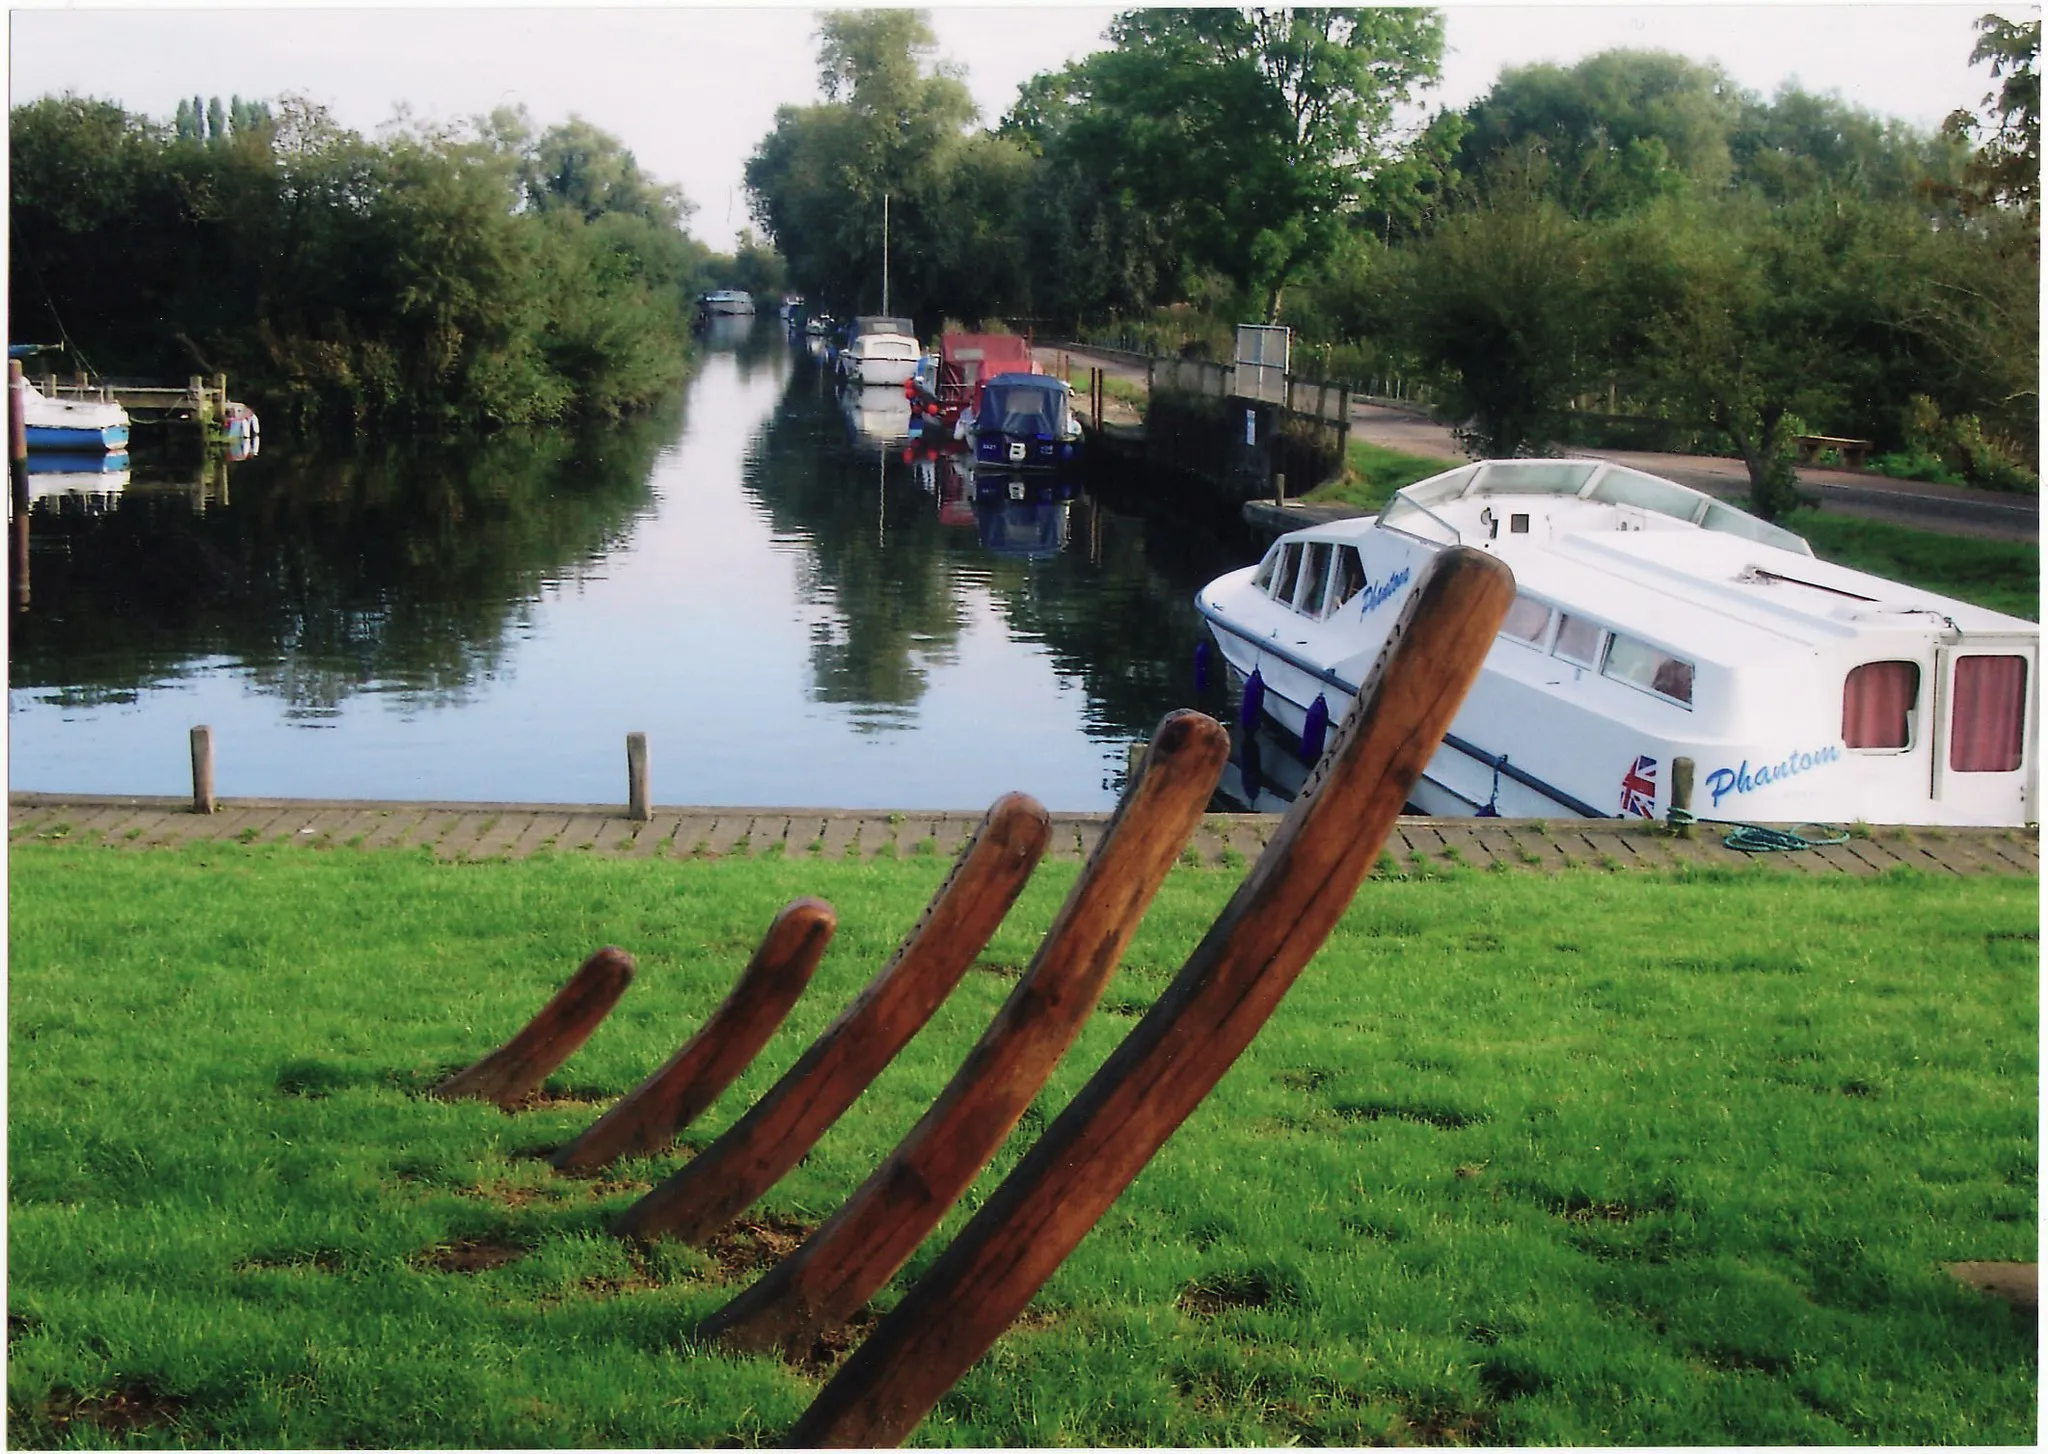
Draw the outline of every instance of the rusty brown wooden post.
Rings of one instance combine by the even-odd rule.
[[[635,732],[627,734],[628,799],[628,818],[645,823],[651,819],[647,738],[645,733]]]
[[[921,918],[890,961],[772,1089],[710,1147],[628,1209],[611,1228],[615,1234],[644,1240],[662,1237],[699,1242],[754,1202],[791,1169],[943,1002],[1004,917],[1050,842],[1050,822],[1043,807],[1026,795],[1012,793],[995,802]]]
[[[190,731],[193,809],[194,814],[211,815],[215,810],[213,743],[210,726],[197,724]]]
[[[1412,596],[1354,708],[1250,874],[1163,995],[929,1270],[840,1369],[788,1436],[792,1446],[896,1445],[995,1340],[1247,1046],[1342,915],[1476,675],[1514,593],[1507,567],[1476,550],[1455,546],[1440,552]]]
[[[614,1006],[632,980],[636,965],[630,953],[608,946],[592,954],[564,986],[521,1031],[494,1052],[436,1086],[431,1093],[439,1099],[483,1099],[510,1111],[540,1087],[544,1080],[579,1048]]]
[[[1198,824],[1228,757],[1230,736],[1220,724],[1199,713],[1180,710],[1162,721],[1145,759],[1027,971],[941,1096],[878,1170],[801,1247],[697,1329],[699,1339],[718,1338],[735,1349],[807,1351],[816,1337],[850,1318],[904,1263],[986,1164],[1039,1091],[1095,1006],[1150,901]]]
[[[551,1159],[557,1171],[594,1172],[625,1154],[649,1154],[661,1151],[749,1065],[803,993],[836,928],[836,915],[830,903],[814,898],[798,898],[780,910],[728,997],[673,1058]]]

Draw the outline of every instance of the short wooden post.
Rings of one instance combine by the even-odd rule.
[[[193,813],[209,815],[216,811],[213,743],[210,726],[198,725],[190,730],[193,795]]]
[[[1286,499],[1286,477],[1284,472],[1276,472],[1274,476],[1274,502],[1276,506],[1284,506]]]
[[[634,732],[627,735],[628,801],[628,817],[634,821],[645,822],[650,820],[651,814],[648,791],[649,779],[647,738],[645,733]]]
[[[1681,756],[1673,759],[1672,766],[1670,806],[1668,820],[1680,838],[1691,838],[1694,818],[1691,811],[1693,795],[1695,764],[1693,759]]]

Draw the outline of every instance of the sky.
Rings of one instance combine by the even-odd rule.
[[[620,138],[652,176],[680,185],[695,208],[689,229],[716,250],[729,250],[749,220],[741,168],[782,106],[817,102],[814,9],[771,5],[457,6],[420,10],[239,4],[193,7],[18,0],[10,15],[7,82],[10,105],[69,90],[167,120],[183,95],[264,99],[296,91],[328,107],[340,123],[371,134],[403,104],[419,119],[456,120],[523,103],[542,128],[575,114]],[[1449,4],[1443,81],[1424,101],[1459,108],[1489,90],[1504,65],[1573,61],[1615,47],[1662,49],[1721,64],[1741,86],[1768,96],[1788,81],[1929,130],[1957,107],[1975,109],[1994,84],[1986,67],[1968,65],[1976,17],[1988,10],[2034,19],[2039,9],[1979,4]],[[941,4],[930,7],[940,56],[962,67],[985,124],[995,124],[1027,77],[1099,49],[1112,7]]]

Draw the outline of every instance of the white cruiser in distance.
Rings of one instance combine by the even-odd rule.
[[[1434,815],[1662,817],[1669,809],[1672,759],[1695,763],[1694,814],[1723,821],[2013,825],[2038,821],[2038,625],[1816,558],[1800,537],[1672,481],[1596,460],[1511,460],[1468,464],[1401,490],[1381,514],[1287,533],[1257,563],[1215,579],[1195,599],[1237,681],[1257,675],[1263,712],[1291,735],[1344,719],[1429,555],[1459,542],[1495,554],[1513,569],[1519,592],[1482,672],[1411,798]]]

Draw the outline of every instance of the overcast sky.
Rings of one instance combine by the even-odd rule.
[[[621,138],[651,174],[682,186],[695,208],[690,230],[722,251],[748,221],[740,169],[782,105],[815,102],[814,9],[770,6],[470,6],[422,10],[258,7],[17,3],[10,16],[8,93],[12,104],[71,90],[167,120],[182,95],[265,98],[298,91],[329,107],[343,124],[371,133],[403,102],[421,118],[458,119],[521,102],[543,126],[576,114]],[[1974,108],[1993,84],[1987,68],[1968,66],[1976,17],[1988,9],[2033,18],[2039,10],[2003,5],[1859,4],[1819,5],[1446,5],[1448,52],[1434,103],[1459,107],[1487,91],[1504,65],[1575,60],[1613,47],[1660,48],[1720,62],[1741,85],[1767,95],[1789,80],[1930,130],[1956,107]],[[959,64],[988,124],[1000,118],[1027,77],[1099,48],[1111,7],[950,5],[931,6],[941,56]]]

